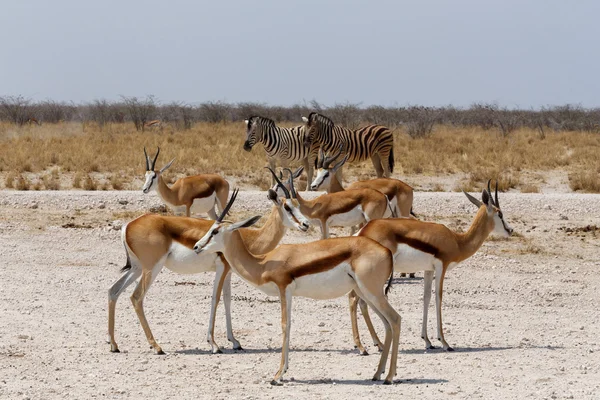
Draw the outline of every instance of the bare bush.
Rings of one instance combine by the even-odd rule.
[[[360,108],[360,104],[355,104],[347,102],[345,103],[336,103],[334,106],[327,108],[327,115],[337,124],[347,127],[351,129],[356,129],[360,125],[362,118],[362,111]]]
[[[16,96],[12,96],[0,97],[0,107],[2,114],[2,119],[7,120],[17,125],[24,125],[30,118],[34,118],[33,112],[33,108],[31,100],[20,95]]]
[[[58,102],[51,100],[46,100],[39,103],[37,107],[39,111],[39,114],[42,120],[47,123],[56,123],[68,121],[72,119],[73,115],[75,115],[77,107],[71,103]]]
[[[199,106],[199,117],[201,121],[208,122],[216,123],[221,122],[226,122],[231,120],[231,112],[232,106],[226,103],[218,101],[216,102],[210,102],[204,103]]]
[[[137,131],[144,131],[146,123],[156,118],[157,110],[157,101],[153,95],[148,95],[144,100],[140,100],[136,97],[131,97],[121,96],[131,119],[134,124]]]
[[[420,138],[428,136],[432,131],[434,126],[437,121],[437,110],[429,107],[418,106],[408,107],[408,119],[405,125],[406,127],[406,133],[413,138]]]

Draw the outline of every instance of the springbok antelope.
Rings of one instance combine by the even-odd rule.
[[[223,178],[216,174],[205,174],[186,177],[178,179],[170,188],[162,177],[162,173],[170,167],[175,160],[175,158],[158,171],[154,168],[160,151],[159,147],[153,160],[151,161],[144,147],[144,152],[146,160],[146,165],[145,182],[142,189],[144,193],[148,193],[152,190],[156,191],[163,202],[173,208],[176,213],[184,211],[187,217],[191,216],[191,211],[198,213],[208,213],[210,218],[216,219],[217,215],[214,209],[215,205],[221,213],[224,203],[226,203],[229,190],[229,183]]]
[[[174,272],[182,274],[216,271],[213,289],[207,339],[214,354],[222,352],[214,339],[215,314],[222,291],[225,305],[227,337],[232,343],[234,349],[241,349],[241,345],[235,338],[232,331],[230,307],[231,299],[231,276],[229,264],[221,256],[205,253],[198,255],[191,248],[213,226],[213,221],[182,217],[164,216],[153,214],[147,214],[130,222],[122,228],[122,239],[127,253],[127,262],[122,275],[109,289],[109,305],[108,328],[111,352],[119,352],[114,336],[115,307],[120,294],[132,283],[141,276],[141,280],[131,297],[133,305],[149,342],[158,355],[164,353],[153,337],[143,309],[143,300],[154,280],[164,266]],[[269,190],[268,199],[274,203],[271,213],[264,226],[258,229],[241,229],[240,233],[243,241],[253,253],[262,254],[274,249],[283,237],[287,228],[296,228],[304,232],[308,230],[309,224],[289,198],[281,199],[273,190]],[[225,215],[228,209],[221,215]]]
[[[286,168],[289,173],[288,185],[291,197],[297,201],[300,211],[313,223],[320,225],[322,239],[329,238],[329,228],[333,226],[344,227],[351,227],[353,235],[355,226],[365,223],[373,219],[386,218],[394,214],[385,195],[375,190],[366,188],[322,195],[312,200],[303,199],[295,189],[293,181],[294,174]],[[281,190],[285,187],[273,171],[269,169]]]
[[[35,125],[41,126],[41,122],[37,119],[33,117],[31,117],[27,119],[26,123],[30,125],[33,124],[37,124]]]
[[[368,188],[376,190],[385,194],[396,216],[410,218],[411,216],[416,217],[412,210],[413,198],[413,188],[400,180],[391,178],[378,178],[369,180],[355,182],[348,187],[348,190]],[[342,153],[341,145],[338,153],[332,157],[326,157],[321,149],[316,162],[316,174],[315,178],[311,184],[311,190],[325,190],[329,193],[334,193],[344,191],[339,175],[335,173],[343,166],[348,156],[335,165],[331,165]],[[410,278],[415,278],[415,273],[409,273]],[[407,275],[404,273],[400,273],[401,278]]]
[[[385,194],[396,214],[401,217],[410,217],[410,215],[416,216],[412,211],[413,199],[413,188],[400,180],[391,178],[379,178],[355,182],[345,189],[339,179],[336,173],[343,165],[347,158],[337,163],[332,165],[333,162],[338,159],[342,152],[341,146],[338,153],[331,157],[326,157],[323,151],[320,149],[316,164],[316,175],[311,184],[311,190],[325,190],[329,193],[343,192],[344,190],[368,188],[374,189]],[[294,174],[298,173],[297,170]]]
[[[371,238],[389,249],[394,255],[394,270],[400,272],[409,272],[424,271],[424,286],[422,334],[427,349],[434,349],[427,335],[427,323],[428,309],[431,297],[432,282],[435,273],[436,291],[437,333],[444,350],[453,351],[444,338],[441,307],[445,274],[477,251],[491,232],[508,238],[514,231],[506,222],[500,208],[496,181],[495,200],[492,199],[490,184],[488,180],[488,188],[482,191],[482,202],[465,192],[466,197],[479,209],[468,231],[464,233],[455,232],[440,224],[410,219],[392,219],[371,221],[360,230],[358,236]],[[353,334],[356,346],[364,355],[365,351],[360,341],[356,320],[356,298],[350,300]],[[364,303],[361,308],[375,344],[381,348],[381,343],[374,331]]]
[[[158,120],[152,120],[145,123],[144,124],[144,128],[159,129],[160,129],[164,126],[163,125],[162,121],[157,119]]]
[[[388,290],[392,279],[384,291],[384,287],[392,272],[392,254],[388,249],[372,240],[364,237],[348,237],[329,239],[297,245],[282,245],[263,255],[254,255],[247,247],[238,229],[250,226],[258,220],[259,216],[229,225],[222,223],[225,213],[221,215],[205,235],[193,247],[198,254],[221,252],[234,271],[244,280],[268,295],[279,297],[281,303],[283,343],[280,367],[270,384],[281,385],[283,377],[288,368],[288,358],[291,322],[292,296],[299,296],[322,300],[340,297],[352,290],[374,308],[383,321],[386,329],[385,344],[373,380],[379,380],[384,370],[391,345],[391,358],[389,370],[384,383],[391,384],[396,372],[396,368],[401,318],[388,302],[385,294]],[[236,199],[233,195],[226,207],[227,210]]]

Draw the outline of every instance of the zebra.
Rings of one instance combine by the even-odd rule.
[[[309,190],[314,170],[313,166],[317,158],[319,147],[317,144],[304,147],[306,130],[304,125],[288,128],[277,126],[274,121],[268,118],[259,116],[251,116],[245,122],[247,130],[246,135],[246,140],[243,147],[245,151],[251,151],[253,146],[258,142],[262,143],[267,154],[268,162],[271,169],[275,171],[275,165],[276,159],[283,161],[301,161],[307,174],[307,190]],[[272,185],[275,184],[274,178],[272,178]]]
[[[328,117],[312,111],[308,117],[302,117],[308,133],[305,137],[305,146],[319,145],[325,153],[335,152],[340,146],[349,156],[347,161],[364,161],[370,156],[378,178],[383,177],[389,178],[394,169],[393,138],[391,130],[381,125],[372,125],[354,130],[335,125]]]

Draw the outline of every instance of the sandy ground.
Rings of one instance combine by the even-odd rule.
[[[182,276],[163,270],[146,298],[145,309],[151,328],[167,355],[159,356],[152,354],[128,297],[132,288],[117,303],[116,335],[122,354],[110,354],[107,342],[107,291],[125,260],[116,220],[126,221],[160,204],[155,195],[144,196],[141,192],[24,192],[0,191],[0,397],[13,399],[84,398],[378,398],[402,395],[406,398],[578,398],[600,399],[599,289],[600,195],[504,193],[500,199],[506,218],[519,234],[508,240],[487,240],[477,254],[446,276],[444,309],[446,339],[458,350],[452,354],[437,350],[425,352],[420,335],[423,279],[396,278],[390,301],[403,317],[397,383],[391,387],[371,382],[379,356],[369,339],[364,323],[360,320],[361,333],[372,355],[359,356],[353,346],[346,298],[321,302],[296,297],[293,304],[290,367],[283,388],[268,385],[279,365],[281,340],[279,303],[233,277],[233,330],[246,350],[234,352],[226,339],[223,307],[218,308],[216,337],[225,354],[212,355],[205,340],[213,274]],[[415,212],[425,219],[443,222],[456,229],[466,229],[476,210],[461,193],[418,193],[415,197]],[[270,209],[264,192],[241,192],[236,209],[241,216]],[[283,242],[298,242],[318,238],[313,229],[309,234],[289,231]],[[430,338],[435,338],[435,319],[432,305],[429,324]]]

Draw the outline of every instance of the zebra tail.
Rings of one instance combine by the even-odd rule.
[[[389,154],[389,167],[390,173],[393,173],[395,163],[394,156],[393,147],[392,147]]]

